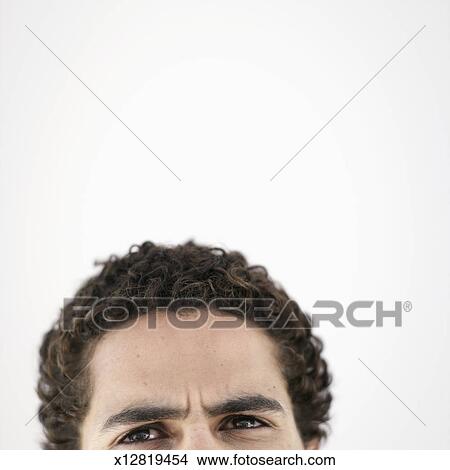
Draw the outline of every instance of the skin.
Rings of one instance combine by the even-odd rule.
[[[157,315],[157,329],[149,329],[147,316],[143,316],[129,329],[106,332],[94,349],[89,369],[92,388],[92,393],[89,410],[81,426],[81,448],[89,449],[301,449],[305,447],[296,428],[290,399],[276,359],[276,345],[261,330],[240,328],[214,330],[208,328],[209,322],[201,329],[178,329],[173,327],[164,315]],[[317,447],[312,443],[308,448]]]

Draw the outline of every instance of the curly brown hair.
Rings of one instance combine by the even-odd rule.
[[[244,256],[236,251],[226,251],[220,248],[204,246],[189,241],[183,244],[169,247],[148,242],[132,246],[124,257],[111,256],[106,262],[98,263],[103,267],[99,273],[85,282],[76,294],[78,308],[82,299],[86,299],[86,305],[91,305],[88,300],[92,298],[174,298],[198,298],[206,302],[218,298],[273,299],[271,316],[278,314],[288,302],[299,323],[296,328],[270,328],[264,329],[278,345],[280,367],[284,374],[291,399],[297,428],[304,443],[325,438],[331,398],[329,388],[331,380],[326,363],[321,355],[323,346],[320,339],[312,333],[310,320],[288,296],[285,291],[270,278],[265,268],[261,266],[250,266]],[[40,374],[37,391],[41,401],[39,417],[44,429],[46,440],[42,447],[48,449],[80,449],[80,426],[88,410],[90,394],[88,363],[97,340],[104,332],[98,319],[100,313],[99,309],[93,308],[81,318],[76,312],[74,300],[65,305],[53,327],[45,334],[40,350]],[[73,327],[68,330],[63,325],[69,318]],[[108,322],[103,315],[101,321]],[[259,319],[258,326],[263,325]]]

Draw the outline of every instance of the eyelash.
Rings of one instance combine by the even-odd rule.
[[[119,440],[118,444],[131,445],[135,443],[157,441],[157,440],[167,438],[167,432],[162,429],[162,426],[157,423],[153,423],[134,429],[127,433],[124,437]],[[219,431],[226,433],[230,433],[238,431],[246,431],[259,428],[266,427],[270,427],[270,424],[261,419],[251,415],[231,415],[224,419],[220,424]],[[145,432],[150,433],[152,429],[162,433],[166,435],[165,437],[150,439],[146,439],[141,441],[132,441],[126,442],[130,437],[140,432]],[[224,426],[229,423],[233,420],[253,420],[257,422],[257,425],[255,427],[245,428],[239,428],[235,427],[230,429],[220,429]]]

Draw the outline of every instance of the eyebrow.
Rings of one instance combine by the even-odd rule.
[[[104,424],[102,428],[103,431],[118,425],[122,425],[138,423],[148,421],[158,421],[166,419],[181,419],[185,417],[188,411],[182,409],[150,405],[144,405],[125,409],[116,414],[109,417]]]
[[[208,415],[213,417],[224,414],[229,414],[253,411],[282,412],[284,412],[282,405],[277,400],[269,398],[259,394],[255,395],[244,395],[229,399],[216,405],[206,408]]]
[[[152,421],[159,421],[167,419],[182,419],[186,417],[188,413],[188,409],[160,406],[149,404],[127,408],[109,417],[102,426],[102,431],[121,425],[126,425]],[[225,414],[233,414],[254,411],[279,412],[284,412],[284,408],[277,400],[269,398],[259,394],[254,395],[242,395],[228,399],[221,403],[205,408],[208,416],[213,417]]]

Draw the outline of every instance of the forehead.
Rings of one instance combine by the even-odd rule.
[[[96,402],[105,412],[142,400],[163,401],[178,405],[186,403],[188,393],[199,395],[205,403],[214,402],[235,393],[256,392],[282,395],[286,398],[284,383],[276,357],[276,345],[263,331],[256,328],[210,329],[210,320],[203,328],[189,329],[175,328],[164,315],[158,315],[157,328],[149,328],[147,317],[143,316],[131,328],[105,333],[95,348],[90,366],[90,373],[93,386],[93,394],[91,402]]]

